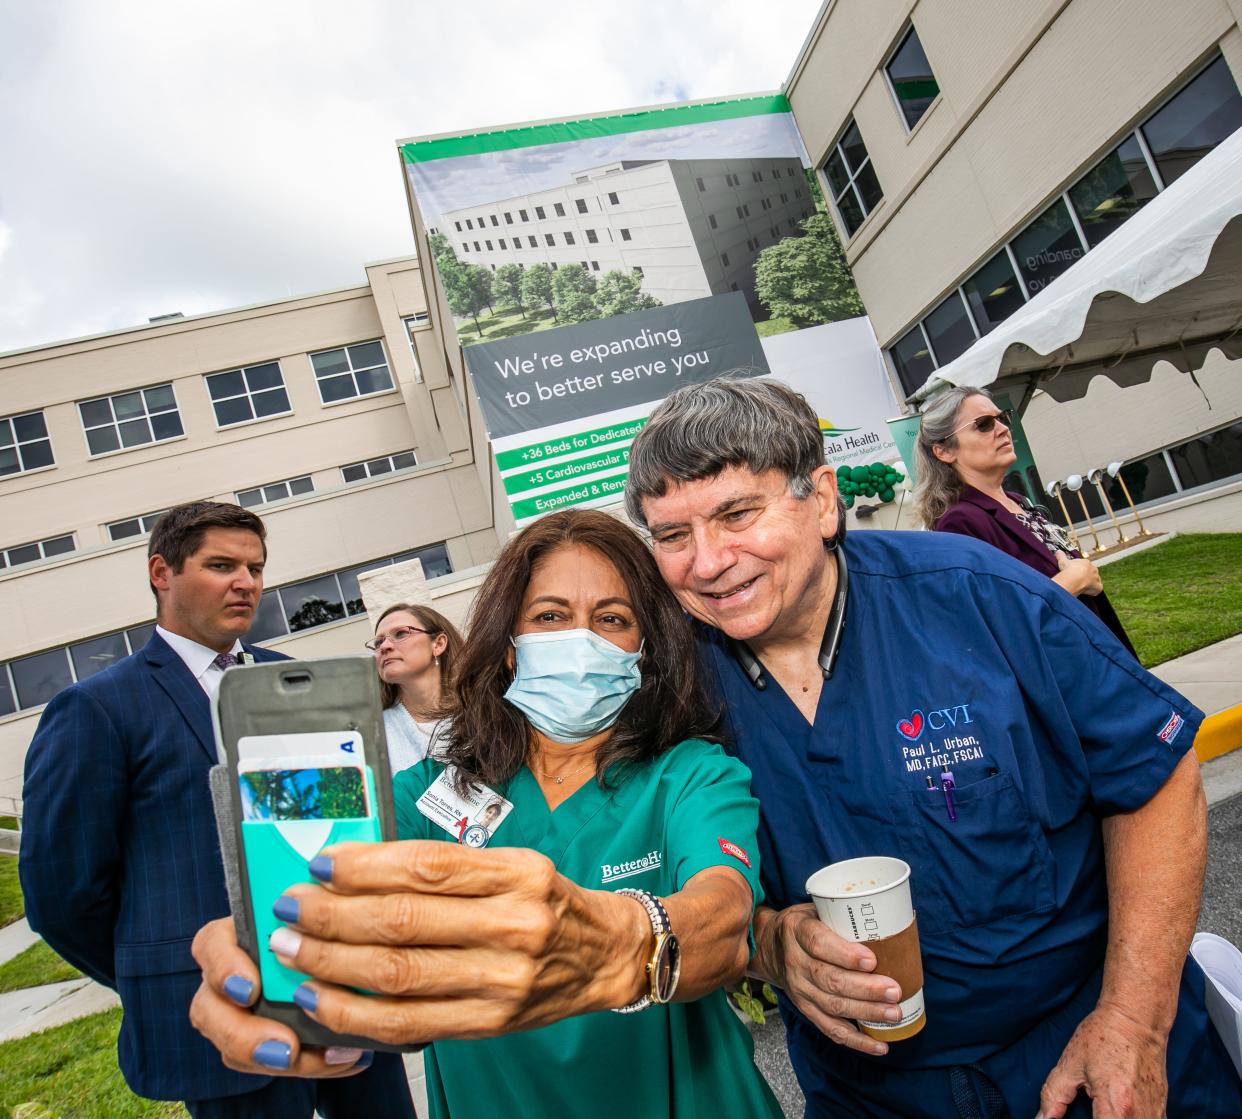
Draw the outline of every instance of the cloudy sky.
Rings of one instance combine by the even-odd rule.
[[[152,316],[179,311],[192,314],[362,282],[362,263],[411,253],[413,246],[394,141],[398,138],[666,102],[763,91],[781,86],[820,6],[812,0],[636,0],[622,4],[471,0],[244,0],[107,0],[0,3],[0,352],[142,323]]]

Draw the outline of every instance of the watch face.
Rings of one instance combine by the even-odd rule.
[[[679,943],[675,935],[670,932],[661,936],[657,945],[652,974],[652,998],[654,1002],[662,1004],[671,1001],[675,993],[680,975],[681,960]]]

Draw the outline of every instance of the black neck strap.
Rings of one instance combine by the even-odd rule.
[[[831,678],[842,642],[848,595],[848,574],[846,561],[842,550],[839,546],[832,549],[829,554],[836,562],[837,580],[832,603],[817,658],[824,680]],[[752,684],[759,690],[767,689],[763,665],[746,643],[738,640],[729,639],[731,650]]]

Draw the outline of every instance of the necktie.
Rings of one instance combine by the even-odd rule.
[[[237,664],[239,660],[237,656],[230,652],[218,654],[214,659],[211,665],[222,670]]]

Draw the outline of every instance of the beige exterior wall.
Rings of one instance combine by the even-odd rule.
[[[433,318],[414,332],[415,360],[404,319],[430,309],[416,259],[367,265],[365,286],[170,322],[0,356],[0,416],[42,410],[55,454],[54,468],[0,478],[0,549],[73,532],[78,550],[65,556],[0,572],[0,662],[151,621],[155,610],[145,577],[146,537],[111,544],[106,524],[202,497],[233,502],[238,491],[309,473],[315,492],[257,508],[269,530],[268,587],[279,586],[444,541],[455,573],[488,562],[499,548],[491,507],[486,441],[474,436],[450,377],[450,351]],[[76,402],[165,382],[173,385],[185,434],[176,440],[90,457]],[[290,401],[291,413],[219,430],[203,375],[277,360]],[[314,352],[381,338],[395,386],[391,391],[330,405],[321,402],[309,355]],[[356,652],[369,635],[366,620],[349,619],[268,642],[293,656]],[[37,721],[38,709],[0,717],[0,798],[19,794],[24,752]],[[417,467],[345,485],[341,466],[413,449]],[[456,575],[444,579],[448,600],[461,597],[462,579]]]

